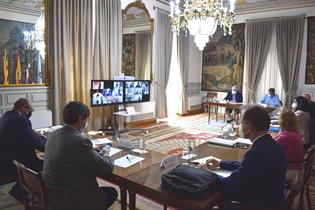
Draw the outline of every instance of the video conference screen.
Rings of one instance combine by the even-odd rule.
[[[104,80],[92,80],[91,85],[91,106],[98,106],[114,104],[119,104],[124,103],[124,81]]]
[[[130,103],[143,102],[150,101],[150,81],[148,80],[136,80],[132,81],[125,81],[125,103]]]

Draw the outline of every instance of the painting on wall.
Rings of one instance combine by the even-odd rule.
[[[33,44],[24,41],[24,33],[25,31],[29,32],[34,30],[34,23],[27,23],[9,20],[0,19],[0,38],[0,82],[1,86],[13,85],[34,84],[42,84],[44,80],[44,58],[40,54]]]
[[[123,41],[122,46],[123,44],[122,51],[122,73],[123,73],[127,76],[134,76],[135,74],[135,34],[123,34]]]
[[[201,89],[207,91],[219,91],[224,92],[230,89],[233,85],[237,85],[240,89],[242,88],[243,74],[244,65],[245,43],[245,24],[243,23],[241,24],[234,24],[232,28],[232,35],[230,36],[228,35],[224,36],[223,29],[219,28],[219,26],[217,30],[213,36],[207,44],[203,52],[202,59],[202,85]]]
[[[307,61],[306,68],[305,83],[308,84],[315,84],[315,18],[314,16],[312,17],[308,17],[308,31],[307,38],[308,36],[307,45]]]

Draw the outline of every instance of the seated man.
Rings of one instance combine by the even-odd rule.
[[[111,173],[114,167],[112,159],[105,154],[98,153],[93,147],[91,141],[82,135],[87,126],[90,112],[87,106],[80,102],[70,102],[65,107],[63,111],[63,116],[65,125],[61,128],[49,134],[45,155],[44,163],[43,180],[49,187],[61,189],[61,192],[54,193],[50,193],[48,203],[50,210],[67,210],[71,209],[80,210],[103,210],[109,208],[116,199],[118,194],[114,188],[110,187],[99,187],[95,176],[105,176]]]
[[[260,103],[262,104],[266,104],[267,106],[275,108],[280,107],[281,103],[280,105],[280,100],[278,95],[276,93],[275,95],[275,90],[274,88],[270,88],[268,91],[268,94],[265,95],[261,98]]]
[[[280,209],[284,201],[284,190],[286,167],[286,158],[281,148],[268,133],[270,122],[270,118],[266,110],[259,106],[253,106],[246,109],[243,115],[242,124],[242,130],[245,138],[249,138],[253,143],[251,149],[245,154],[243,159],[241,162],[229,161],[224,161],[217,158],[213,158],[207,161],[206,165],[208,168],[219,167],[226,170],[233,170],[232,174],[226,178],[222,178],[222,189],[226,201],[237,201],[244,205],[248,205],[260,208],[269,208]],[[230,209],[234,209],[228,205]],[[237,210],[239,207],[235,207]]]
[[[231,90],[232,91],[228,91],[227,95],[223,100],[229,101],[232,102],[236,102],[240,103],[244,101],[243,100],[242,93],[238,91],[238,90],[237,86],[233,86]],[[230,108],[226,108],[225,110],[225,114],[226,114],[228,118],[227,122],[229,123],[233,121],[236,114],[239,113],[239,110],[232,109]]]
[[[20,98],[15,102],[12,110],[6,112],[0,119],[0,176],[4,176],[15,177],[18,181],[18,176],[16,168],[12,161],[13,159],[17,160],[23,164],[27,167],[35,171],[39,171],[42,170],[43,162],[36,157],[35,149],[43,151],[46,143],[46,138],[38,133],[33,131],[31,123],[29,119],[31,117],[33,110],[28,100],[24,98]],[[19,201],[23,201],[23,198],[20,184],[17,182],[15,186],[13,186],[9,194],[14,197]]]

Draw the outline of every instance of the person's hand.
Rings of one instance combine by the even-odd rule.
[[[38,136],[41,136],[41,133],[39,131],[35,130],[34,129],[34,133]]]
[[[211,157],[211,158],[207,160],[205,166],[209,169],[211,169],[216,168],[220,166],[221,159],[213,157]]]

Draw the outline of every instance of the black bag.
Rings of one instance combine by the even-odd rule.
[[[162,176],[162,188],[166,189],[168,192],[177,197],[186,197],[203,198],[211,192],[216,189],[219,183],[219,179],[218,175],[214,173],[204,169],[197,168],[193,166],[187,165],[178,165],[178,166]]]

